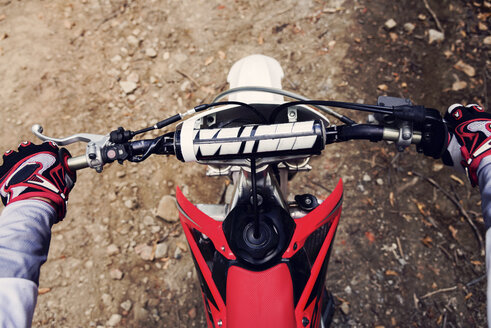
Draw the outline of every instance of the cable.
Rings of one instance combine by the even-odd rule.
[[[333,101],[310,100],[306,101],[297,101],[285,103],[278,106],[274,109],[269,118],[269,122],[273,121],[279,113],[282,110],[291,106],[302,105],[322,105],[342,108],[359,110],[360,111],[365,111],[374,113],[389,114],[393,114],[393,108],[391,107],[373,105],[369,105],[353,103]],[[352,125],[351,123],[347,125]]]
[[[248,86],[244,87],[241,87],[230,89],[219,94],[213,101],[215,102],[219,100],[230,94],[235,93],[247,91],[254,91],[270,93],[282,95],[290,98],[304,101],[308,101],[312,99],[310,99],[295,93],[275,88],[265,87]],[[356,122],[346,116],[340,114],[328,107],[320,105],[312,105],[317,109],[337,118],[342,122],[349,125],[355,124]],[[330,122],[328,121],[328,122],[330,126]]]

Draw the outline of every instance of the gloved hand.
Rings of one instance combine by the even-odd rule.
[[[65,217],[66,211],[66,203],[68,199],[68,195],[76,180],[76,174],[69,169],[67,165],[67,161],[71,156],[69,152],[64,148],[60,149],[52,142],[46,142],[40,145],[36,145],[29,142],[24,142],[19,145],[18,152],[10,150],[3,155],[3,163],[0,167],[0,194],[4,206],[16,201],[34,198],[44,200],[54,207],[57,212],[57,219],[55,223],[59,222]]]
[[[452,166],[459,170],[463,170],[469,178],[473,186],[478,185],[478,178],[477,174],[482,160],[491,154],[491,114],[485,113],[483,108],[474,104],[466,106],[459,104],[455,104],[449,107],[445,117],[451,137],[447,149],[442,159],[445,164]],[[485,161],[491,161],[491,157]]]

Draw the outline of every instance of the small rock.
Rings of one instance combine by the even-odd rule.
[[[152,261],[154,259],[153,248],[154,247],[144,244],[140,244],[135,247],[135,252],[140,255],[140,257],[144,260]]]
[[[432,170],[435,172],[437,172],[443,169],[444,165],[445,164],[439,163],[434,163],[433,166]]]
[[[182,256],[182,252],[181,248],[177,247],[176,248],[174,254],[174,258],[176,259],[180,259]]]
[[[118,178],[122,178],[125,177],[126,173],[123,171],[118,171],[116,174],[116,175]]]
[[[154,224],[154,218],[148,215],[143,218],[143,222],[146,226],[150,226]]]
[[[444,35],[443,33],[439,31],[434,29],[430,29],[428,32],[429,38],[429,44],[431,44],[435,42],[440,42],[444,40]]]
[[[419,14],[418,17],[418,19],[422,21],[426,20],[426,15],[422,14]]]
[[[119,253],[119,248],[114,244],[112,244],[108,246],[106,251],[109,256],[115,255],[115,254]]]
[[[124,302],[120,304],[120,307],[126,311],[129,312],[132,306],[132,304],[131,300],[128,300],[124,301]]]
[[[348,315],[349,313],[349,304],[347,302],[343,302],[340,307],[340,308],[344,315]]]
[[[123,277],[123,272],[121,270],[117,269],[113,269],[110,271],[110,275],[111,279],[116,280],[121,280]]]
[[[348,285],[344,290],[346,294],[350,295],[352,292],[352,290],[350,286]]]
[[[379,178],[376,180],[376,183],[381,186],[385,183],[384,182],[383,179]]]
[[[159,226],[152,226],[151,228],[151,232],[155,234],[156,233],[158,233],[161,229],[161,227]]]
[[[182,92],[185,92],[190,85],[190,84],[189,80],[186,80],[181,84],[180,89]]]
[[[403,25],[405,31],[410,34],[414,31],[415,27],[415,25],[411,23],[405,23],[404,26]]]
[[[101,298],[104,305],[109,306],[111,305],[112,301],[112,296],[106,293],[104,293]]]
[[[168,60],[170,57],[170,53],[169,52],[165,52],[163,55],[163,59],[166,60]]]
[[[156,215],[161,219],[162,219],[169,222],[177,222],[179,219],[179,212],[176,205],[176,201],[175,198],[169,195],[164,195],[166,196],[163,196],[159,203]]]
[[[141,306],[136,306],[135,304],[135,307],[133,311],[135,320],[138,322],[139,321],[143,321],[147,319],[148,319],[148,311]]]
[[[177,241],[176,244],[176,246],[180,248],[183,252],[187,252],[188,249],[187,244],[181,241]]]
[[[72,29],[75,24],[75,23],[68,20],[65,20],[64,23],[64,27],[67,29]]]
[[[390,30],[394,28],[394,27],[398,25],[397,24],[395,20],[391,18],[392,19],[387,20],[384,25],[385,25],[386,28]]]
[[[138,83],[139,81],[139,77],[138,73],[134,72],[131,72],[127,77],[127,81],[134,82],[134,83]]]
[[[145,51],[145,55],[150,58],[155,58],[157,55],[157,51],[155,49],[151,48],[147,48]]]
[[[158,259],[166,257],[168,252],[168,245],[165,243],[160,243],[158,244],[157,244],[155,252],[155,258]]]
[[[196,308],[194,307],[192,308],[188,311],[188,314],[191,319],[195,319],[197,314]]]
[[[139,40],[135,36],[131,35],[127,37],[127,42],[132,46],[138,46],[139,44]]]
[[[135,102],[137,98],[134,94],[130,94],[128,97],[128,101],[131,103],[134,103]]]
[[[364,182],[368,182],[371,181],[371,177],[367,174],[365,173],[362,179],[363,179]]]
[[[378,89],[382,91],[386,91],[388,90],[388,86],[385,84],[381,84],[377,86]]]
[[[453,91],[459,91],[466,88],[467,87],[467,83],[464,81],[457,81],[453,83],[452,88]]]
[[[133,92],[137,89],[137,85],[135,82],[127,81],[120,81],[119,83],[121,88],[125,94],[129,94]]]
[[[119,55],[115,55],[115,56],[111,58],[111,62],[114,63],[120,62],[122,59],[123,58]]]
[[[479,22],[478,25],[479,30],[483,31],[487,31],[488,29],[487,25],[481,22]]]
[[[476,76],[475,75],[475,69],[471,66],[465,63],[461,60],[459,60],[453,67],[463,72],[470,77]]]
[[[127,200],[124,203],[124,204],[127,208],[132,210],[138,207],[138,201],[137,203],[136,199],[132,198]]]
[[[107,322],[106,324],[111,327],[116,326],[122,320],[122,316],[119,314],[113,314]]]
[[[491,36],[486,36],[488,37],[484,38],[483,43],[486,45],[491,45]]]
[[[91,269],[93,266],[93,261],[90,260],[85,263],[85,267],[88,269]]]

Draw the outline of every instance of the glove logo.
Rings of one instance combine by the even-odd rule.
[[[491,149],[491,122],[488,120],[483,121],[482,119],[478,121],[474,121],[468,124],[467,125],[467,130],[472,133],[468,135],[469,138],[474,139],[473,145],[478,147],[471,147],[476,149],[475,151],[469,150],[473,158],[477,158],[478,157],[487,151]],[[486,139],[479,145],[476,145],[479,139],[479,133],[483,133]]]
[[[462,115],[462,113],[460,109],[455,110],[452,114],[453,116],[456,120],[457,120],[461,119]]]

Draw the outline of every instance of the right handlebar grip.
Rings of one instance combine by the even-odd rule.
[[[186,162],[191,161],[225,159],[248,158],[257,154],[262,157],[301,154],[315,154],[321,152],[325,145],[325,129],[323,123],[319,120],[312,121],[264,125],[250,125],[232,128],[202,129],[195,129],[190,133],[185,133],[181,130],[176,131],[175,142],[176,155],[179,160]]]
[[[82,156],[72,157],[68,158],[67,163],[68,166],[70,170],[74,171],[89,167],[86,156],[84,155],[80,155]]]

